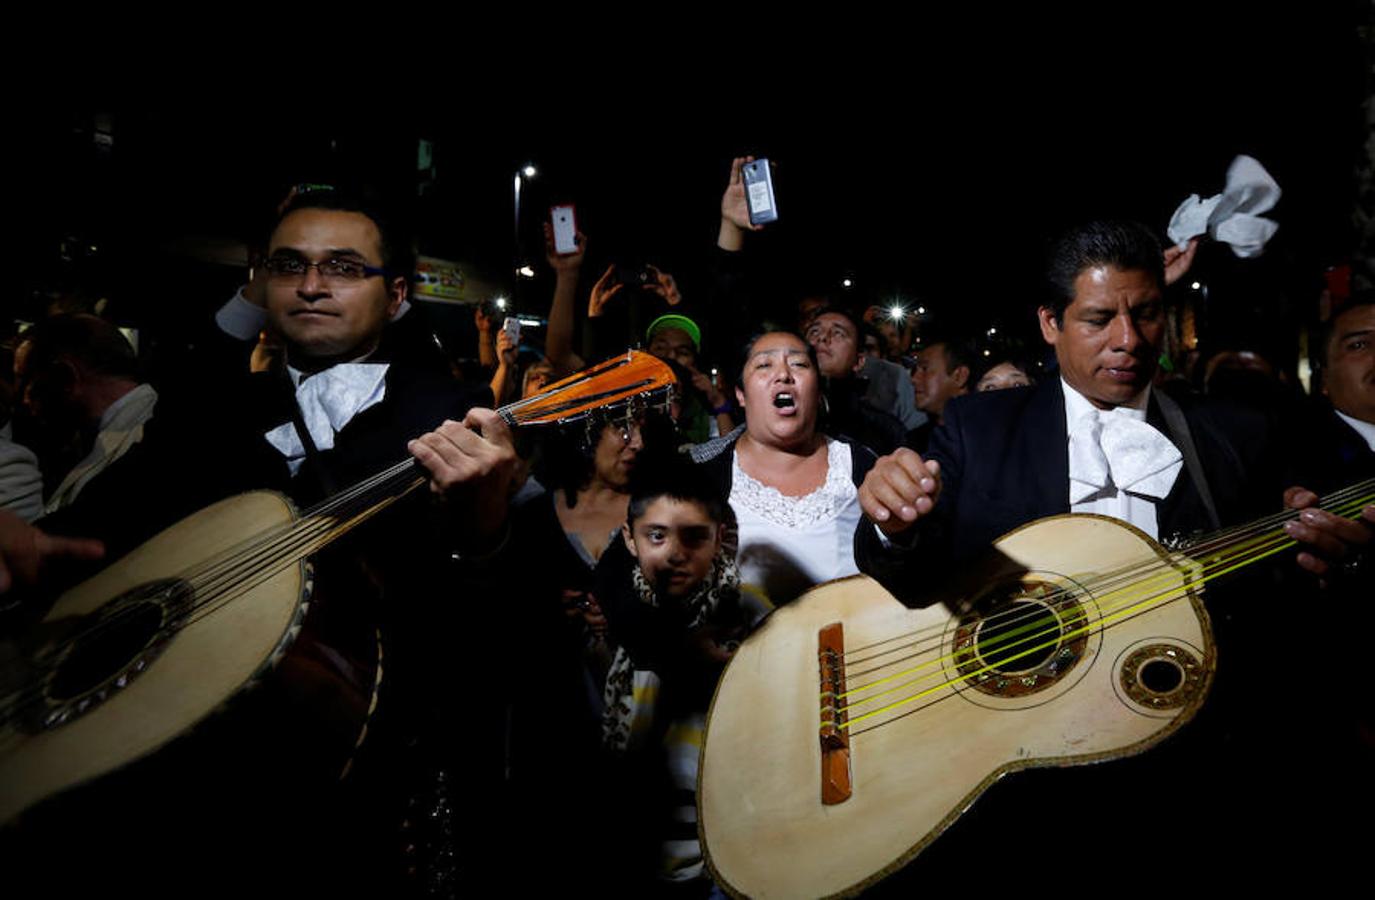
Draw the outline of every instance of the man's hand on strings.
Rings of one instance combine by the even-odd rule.
[[[493,410],[477,408],[469,411],[462,422],[446,421],[439,428],[409,443],[408,449],[430,474],[430,490],[458,508],[458,518],[464,528],[464,538],[480,546],[502,531],[505,525],[510,491],[518,461],[509,428]]]
[[[17,584],[26,586],[35,584],[50,565],[61,560],[98,560],[104,556],[104,546],[100,541],[49,535],[11,512],[0,509],[0,594],[6,593]]]
[[[1285,508],[1301,511],[1297,519],[1286,523],[1283,530],[1303,547],[1297,557],[1298,566],[1319,576],[1327,575],[1333,567],[1352,555],[1368,548],[1375,533],[1375,505],[1366,505],[1355,521],[1318,508],[1319,497],[1313,492],[1297,486],[1284,491]]]
[[[924,460],[915,452],[907,448],[901,448],[892,454],[880,458],[866,476],[858,492],[859,501],[865,512],[886,535],[892,536],[907,530],[921,517],[931,512],[939,496],[941,486],[938,462]]]

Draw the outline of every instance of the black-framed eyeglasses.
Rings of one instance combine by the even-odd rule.
[[[377,276],[386,276],[389,272],[384,268],[370,266],[358,260],[343,258],[330,258],[317,263],[295,256],[273,256],[264,261],[263,268],[272,276],[287,278],[302,278],[310,268],[315,268],[322,279],[337,281],[355,281]]]

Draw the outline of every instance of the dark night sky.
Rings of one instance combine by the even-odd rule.
[[[1366,75],[1355,28],[1364,4],[1294,4],[1286,14],[1228,2],[1180,20],[1169,4],[1133,4],[1110,20],[1026,12],[1017,18],[984,6],[944,21],[829,26],[755,62],[726,51],[719,35],[685,36],[674,49],[622,43],[596,63],[577,41],[532,42],[516,65],[498,54],[466,58],[443,78],[420,71],[364,94],[306,89],[284,93],[264,71],[261,88],[238,83],[180,94],[164,83],[120,91],[75,87],[12,112],[24,135],[10,185],[22,230],[19,261],[28,289],[52,280],[56,240],[73,232],[100,246],[95,282],[128,315],[146,322],[170,310],[213,309],[223,295],[219,279],[165,262],[149,267],[159,245],[185,234],[247,239],[290,181],[338,177],[340,171],[412,193],[417,138],[435,141],[438,181],[417,209],[423,251],[470,261],[498,278],[510,270],[512,172],[529,159],[541,169],[524,206],[531,248],[539,211],[555,200],[571,199],[592,242],[588,270],[645,258],[681,270],[687,285],[714,237],[720,191],[730,156],[749,151],[775,159],[781,222],[752,246],[785,295],[808,283],[835,287],[841,274],[853,274],[868,300],[900,297],[940,308],[979,309],[978,321],[1017,320],[1029,300],[1043,241],[1066,224],[1094,215],[1132,215],[1163,229],[1170,213],[1189,193],[1215,194],[1233,155],[1244,152],[1260,158],[1286,192],[1274,214],[1282,226],[1265,260],[1241,267],[1216,247],[1200,259],[1199,275],[1241,285],[1278,284],[1297,292],[1351,252],[1352,169],[1365,134],[1360,108]],[[114,147],[103,156],[91,144],[92,113],[113,114]],[[528,306],[538,312],[548,287],[530,287]]]

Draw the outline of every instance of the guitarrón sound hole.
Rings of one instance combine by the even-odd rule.
[[[995,671],[1006,674],[1025,672],[1036,668],[1047,661],[1056,650],[1061,633],[1059,621],[1043,604],[1027,601],[1015,601],[991,615],[980,624],[975,640],[978,653]]]
[[[59,702],[74,699],[108,681],[130,665],[149,645],[157,635],[163,623],[163,609],[159,603],[150,600],[125,606],[118,613],[95,626],[90,634],[77,640],[58,667],[49,685],[50,698]]]
[[[1169,693],[1177,689],[1183,681],[1183,673],[1179,666],[1171,662],[1156,659],[1144,664],[1139,673],[1139,680],[1143,686],[1154,693],[1163,694]]]

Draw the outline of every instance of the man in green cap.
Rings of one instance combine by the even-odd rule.
[[[682,367],[690,378],[692,386],[705,399],[705,405],[699,404],[691,392],[684,392],[683,402],[684,406],[679,425],[687,436],[697,442],[731,431],[735,426],[731,416],[732,406],[714,378],[702,373],[697,367],[697,358],[700,351],[701,335],[700,328],[691,318],[678,314],[666,314],[655,319],[646,330],[646,349],[654,356]]]

